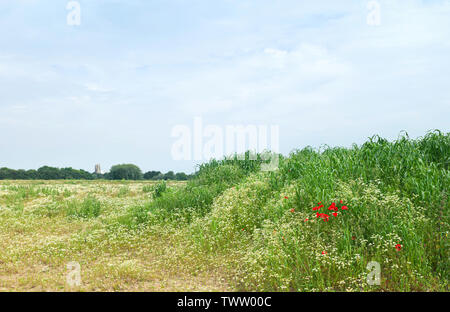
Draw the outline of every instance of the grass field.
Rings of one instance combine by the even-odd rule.
[[[449,263],[448,233],[450,229],[448,192],[450,184],[449,162],[450,152],[450,135],[433,131],[417,141],[404,136],[392,143],[375,136],[364,144],[350,149],[325,147],[318,151],[308,148],[292,152],[288,157],[281,157],[278,170],[266,173],[259,169],[264,160],[246,160],[230,159],[206,163],[200,166],[195,178],[185,183],[173,183],[89,181],[0,181],[0,290],[149,291],[224,291],[228,290],[261,291],[448,291]],[[81,271],[81,285],[68,286],[66,278],[70,261],[79,263]],[[374,261],[380,265],[381,279],[379,284],[372,285],[367,282],[368,264]]]
[[[225,290],[230,289],[222,275],[206,260],[195,255],[183,254],[182,242],[163,229],[129,229],[119,224],[117,220],[126,215],[130,209],[148,202],[151,197],[152,182],[66,181],[0,181],[0,291],[173,291],[190,290],[194,291]],[[66,277],[69,271],[66,265],[70,262],[79,262],[81,270],[81,286],[71,287],[66,282]],[[168,187],[175,188],[184,186],[182,182],[169,182]]]

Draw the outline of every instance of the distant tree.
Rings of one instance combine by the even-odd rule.
[[[141,169],[137,166],[132,164],[122,164],[120,165],[116,165],[112,167],[109,173],[109,178],[113,180],[141,180],[143,177]]]
[[[0,180],[10,179],[11,180],[24,180],[28,179],[31,180],[35,179],[50,180],[64,179],[69,180],[78,180],[82,179],[87,180],[99,179],[122,180],[139,180],[143,179],[150,180],[177,180],[182,181],[190,179],[193,175],[188,175],[182,172],[174,173],[172,170],[164,174],[159,171],[149,171],[143,174],[137,165],[129,164],[114,165],[109,172],[104,174],[96,173],[91,173],[81,169],[79,170],[70,167],[64,168],[58,168],[47,166],[40,167],[38,170],[15,170],[4,167],[0,169]]]
[[[37,170],[38,176],[39,179],[48,180],[64,179],[61,173],[59,168],[56,168],[47,166],[43,166]]]
[[[180,173],[176,173],[175,178],[176,180],[183,181],[188,180],[188,175],[183,172],[178,172]]]
[[[164,175],[163,179],[166,180],[175,180],[175,175],[173,171],[170,171],[165,174]]]
[[[47,166],[43,166],[37,170],[25,170],[21,169],[17,170],[6,168],[0,168],[0,179],[23,180],[30,180],[41,179],[45,180],[66,179],[83,179],[90,180],[95,178],[92,174],[84,170],[78,170],[71,168],[65,168],[61,169]]]
[[[14,170],[4,167],[2,168],[0,168],[0,180],[14,179],[15,174]]]
[[[22,169],[21,169],[14,171],[16,172],[15,175],[15,179],[22,180],[24,180],[28,179],[28,176],[26,171]]]
[[[79,170],[74,169],[70,167],[68,168],[66,168],[60,169],[60,176],[64,179],[81,179],[90,180],[94,179],[94,175],[86,171],[81,169]]]
[[[153,179],[162,173],[159,171],[149,171],[145,173],[143,177],[144,177],[145,180],[155,180]]]
[[[38,179],[38,172],[36,170],[32,169],[31,170],[27,170],[26,173],[27,179],[33,180]]]

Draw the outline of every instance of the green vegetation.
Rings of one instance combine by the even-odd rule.
[[[189,237],[199,251],[216,255],[239,254],[239,261],[230,263],[239,273],[237,287],[247,290],[294,290],[298,291],[349,290],[431,290],[442,289],[448,284],[449,264],[448,242],[449,222],[448,208],[450,136],[436,131],[414,141],[403,135],[393,143],[376,136],[361,146],[350,148],[326,148],[320,152],[309,148],[296,151],[286,158],[280,157],[279,170],[272,172],[260,172],[261,156],[256,161],[233,158],[201,165],[194,178],[183,188],[162,193],[149,203],[130,210],[131,218],[127,219],[127,226],[154,225],[185,225],[184,236]],[[375,288],[367,284],[367,264],[371,261],[378,261],[383,269],[383,283]],[[348,207],[348,211],[339,211],[336,218],[326,209],[330,204],[342,202]],[[328,212],[331,218],[327,223],[312,210],[320,202],[325,205],[321,212]]]
[[[123,165],[116,165],[112,167],[110,172],[104,174],[90,173],[84,170],[78,170],[71,168],[59,168],[44,166],[36,170],[25,170],[21,169],[17,170],[6,168],[7,167],[0,168],[0,180],[92,180],[96,179],[117,180],[169,180],[184,181],[188,180],[191,176],[181,172],[175,174],[172,170],[164,174],[159,171],[150,171],[143,174],[138,166],[131,164],[125,164]]]
[[[26,171],[21,169],[15,170],[3,167],[4,168],[0,168],[0,180],[35,180],[39,179],[42,180],[81,179],[90,180],[94,179],[94,175],[86,171],[82,170],[78,170],[71,168],[56,168],[47,166],[43,166],[37,170],[28,170]]]
[[[135,165],[131,164],[123,164],[121,165],[116,165],[112,167],[109,173],[109,178],[112,180],[139,180],[143,178],[143,175],[140,169],[140,168]]]
[[[154,191],[153,196],[155,198],[161,197],[164,192],[166,191],[167,187],[167,185],[165,181],[161,181],[163,182],[160,182],[154,186],[153,191]]]
[[[68,216],[84,218],[93,218],[99,216],[101,211],[101,203],[98,199],[91,195],[89,195],[82,201],[75,200],[67,202],[66,212]]]
[[[192,178],[186,182],[146,181],[1,181],[0,188],[0,260],[1,289],[64,289],[65,263],[79,261],[83,271],[83,284],[78,290],[211,290],[278,291],[448,291],[449,263],[448,235],[450,230],[448,191],[450,186],[450,134],[434,131],[418,139],[411,139],[405,134],[392,143],[375,135],[363,145],[350,148],[306,148],[292,152],[287,158],[280,155],[277,171],[262,172],[263,156],[252,161],[248,152],[242,161],[238,156],[201,164]],[[371,285],[367,282],[368,264],[375,261],[381,265],[381,285]]]

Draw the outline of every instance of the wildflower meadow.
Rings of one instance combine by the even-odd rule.
[[[33,290],[178,291],[182,290],[331,292],[336,291],[448,291],[449,263],[448,235],[449,231],[450,134],[434,131],[418,139],[411,139],[405,134],[392,142],[375,135],[363,144],[346,148],[340,147],[304,148],[279,157],[278,169],[271,171],[262,171],[261,166],[266,160],[260,155],[254,160],[235,156],[200,164],[193,179],[185,182],[125,181],[0,181],[0,289]],[[67,284],[67,263],[79,263],[79,281],[74,284]]]

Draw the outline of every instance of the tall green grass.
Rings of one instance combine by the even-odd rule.
[[[92,195],[89,195],[81,201],[77,200],[73,200],[66,202],[66,206],[65,209],[67,216],[71,217],[80,218],[94,218],[99,216],[101,212],[101,202],[97,198]]]
[[[450,152],[450,134],[434,131],[418,139],[410,139],[406,133],[392,143],[376,135],[360,146],[355,145],[351,148],[335,148],[327,147],[316,150],[309,147],[292,152],[287,158],[280,157],[278,171],[260,172],[263,157],[257,154],[257,160],[251,160],[248,152],[244,160],[237,157],[221,160],[213,160],[200,166],[194,178],[182,189],[167,189],[146,205],[132,208],[121,222],[128,225],[157,224],[183,228],[185,234],[200,251],[211,253],[236,254],[239,260],[230,264],[236,269],[236,285],[243,290],[307,291],[328,290],[442,290],[448,288],[449,264],[448,234],[450,230],[448,193],[450,184],[449,162]],[[319,201],[325,205],[322,212],[333,202],[339,204],[341,200],[349,207],[349,211],[339,211],[338,217],[332,217],[328,223],[316,218],[312,209]],[[382,267],[382,285],[371,286],[366,283],[366,265],[371,261],[378,261]],[[402,246],[399,251],[394,247],[398,244]]]

